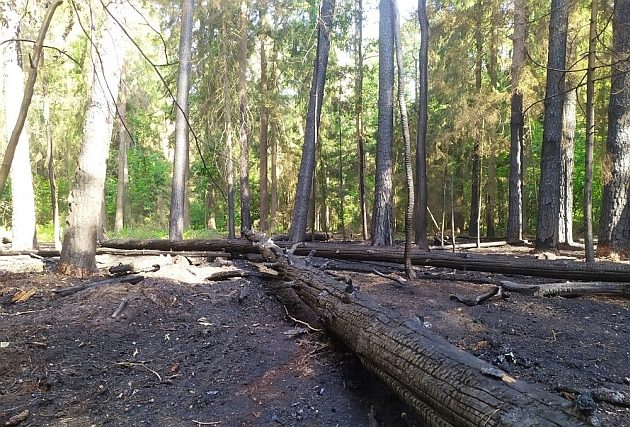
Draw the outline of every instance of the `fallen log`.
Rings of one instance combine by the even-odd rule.
[[[412,263],[416,265],[450,268],[461,270],[480,271],[513,275],[524,275],[572,280],[618,282],[626,282],[630,276],[630,265],[610,262],[586,263],[569,260],[542,260],[525,257],[498,255],[489,256],[467,253],[444,253],[422,252],[416,250],[412,254]],[[279,247],[291,247],[295,255],[308,255],[345,260],[394,263],[403,264],[403,249],[398,247],[375,247],[359,244],[307,243],[294,244],[278,242]],[[244,254],[255,253],[256,249],[244,238],[235,239],[170,241],[166,240],[109,240],[101,242],[101,247],[133,250],[194,251],[224,251],[234,254]]]
[[[8,274],[38,273],[42,272],[44,268],[44,262],[40,259],[34,258],[28,255],[18,255],[14,256],[8,256],[0,257],[0,276]]]
[[[515,275],[525,275],[573,280],[594,281],[626,282],[630,276],[630,265],[610,262],[586,263],[569,260],[536,260],[528,258],[499,255],[488,256],[469,253],[460,254],[444,253],[437,253],[414,251],[412,255],[412,261],[414,265],[440,267]],[[310,243],[302,243],[294,248],[294,255],[306,255],[314,251],[313,256],[360,261],[381,261],[399,263],[403,263],[403,253],[402,248],[394,247],[374,247],[362,245],[353,245],[347,244],[341,245]]]
[[[319,315],[327,330],[336,336],[358,355],[363,364],[394,390],[420,417],[426,426],[568,426],[585,425],[574,413],[570,402],[537,387],[511,377],[504,372],[456,347],[415,321],[402,318],[399,314],[380,306],[354,288],[338,282],[319,269],[309,266],[301,258],[285,253],[276,245],[265,240],[256,244],[266,260],[285,280],[291,280],[298,296]],[[249,236],[255,241],[257,236]]]
[[[553,296],[572,296],[588,294],[605,294],[620,295],[626,298],[630,298],[630,283],[583,282],[568,282],[527,285],[516,283],[511,281],[503,280],[501,283],[501,287],[504,291],[508,291],[536,296],[550,297]]]
[[[306,233],[305,241],[326,241],[332,239],[334,235],[330,234],[332,233],[318,232],[313,233],[311,232]],[[276,235],[271,237],[276,241],[288,241],[290,237],[288,234],[280,234],[282,235]]]

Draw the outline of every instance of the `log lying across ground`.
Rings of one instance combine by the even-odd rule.
[[[494,254],[490,256],[468,253],[441,253],[413,251],[412,256],[413,265],[452,268],[462,270],[481,271],[513,275],[526,275],[571,280],[627,282],[630,275],[630,265],[610,262],[600,262],[591,264],[569,260],[542,260],[526,257],[504,256]],[[403,249],[396,247],[375,247],[359,244],[303,243],[296,245],[278,242],[279,246],[292,247],[294,255],[307,255],[312,253],[316,256],[338,259],[361,261],[403,263]],[[131,250],[193,251],[224,251],[237,254],[255,253],[256,249],[245,239],[237,239],[173,241],[165,240],[109,240],[101,242],[101,247]]]
[[[278,246],[263,241],[258,247],[265,258],[285,280],[290,280],[298,296],[318,314],[326,328],[340,339],[357,354],[366,367],[392,388],[422,419],[424,426],[575,426],[586,425],[576,414],[571,403],[538,387],[518,380],[489,364],[459,349],[414,320],[406,319],[394,312],[378,305],[351,285],[339,283],[321,270],[308,266],[304,259],[283,252]]]

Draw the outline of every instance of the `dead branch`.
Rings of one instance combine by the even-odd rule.
[[[474,306],[479,305],[488,300],[496,295],[502,296],[501,287],[496,286],[489,292],[485,294],[480,295],[473,298],[470,298],[458,295],[451,295],[449,299],[463,303],[468,306]]]
[[[87,289],[95,288],[99,286],[119,283],[123,283],[136,284],[145,279],[143,276],[131,275],[133,276],[128,276],[111,278],[99,280],[68,288],[54,289],[53,292],[56,296],[65,297]]]
[[[114,312],[111,317],[114,318],[115,318],[119,317],[128,304],[129,300],[126,296],[125,298],[123,298],[117,309]]]

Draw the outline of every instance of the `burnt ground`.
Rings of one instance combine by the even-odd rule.
[[[52,290],[69,287],[86,281],[65,278],[49,271],[35,274],[4,275],[0,283],[0,425],[28,409],[28,418],[20,425],[88,426],[95,425],[206,426],[414,426],[420,424],[403,404],[363,368],[348,351],[321,332],[309,331],[288,316],[283,305],[270,293],[275,281],[251,277],[212,282],[203,279],[180,282],[157,274],[137,284],[117,283],[88,288],[68,296],[60,296]],[[518,377],[570,398],[576,397],[557,388],[586,389],[605,387],[630,392],[630,300],[599,296],[544,298],[514,294],[470,308],[449,298],[453,294],[474,296],[486,292],[488,286],[462,281],[419,279],[406,286],[373,274],[347,273],[362,290],[387,307],[418,320],[454,344]],[[630,427],[630,409],[599,403],[596,414],[602,425]],[[37,291],[25,302],[11,303],[11,297],[19,290]],[[111,316],[125,298],[128,302],[120,317]],[[429,273],[450,273],[445,269],[424,269]],[[540,280],[520,277],[522,283]],[[296,319],[304,313],[291,313]]]

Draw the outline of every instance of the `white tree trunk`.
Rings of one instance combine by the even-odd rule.
[[[14,157],[10,174],[11,180],[12,208],[12,229],[13,233],[12,250],[24,250],[33,249],[36,245],[36,228],[34,196],[31,167],[29,155],[29,148],[28,131],[25,127],[21,133]],[[18,59],[19,50],[16,42],[5,43],[4,52],[5,106],[5,117],[7,136],[7,141],[10,137],[13,127],[17,120],[20,108],[19,104],[23,98],[24,86],[24,80],[23,71]],[[6,36],[11,39],[19,37],[19,17],[17,4],[16,7],[3,12],[7,24]]]
[[[83,140],[79,155],[75,183],[69,197],[69,210],[66,233],[60,258],[59,270],[64,273],[76,276],[87,276],[96,270],[95,256],[100,212],[102,206],[106,173],[106,166],[116,109],[115,102],[117,98],[124,57],[125,36],[120,27],[105,11],[101,11],[106,22],[99,34],[93,35],[94,44],[91,48],[91,63],[93,67],[90,83],[90,91],[84,127]],[[109,11],[121,21],[125,15],[123,6],[110,3]]]

